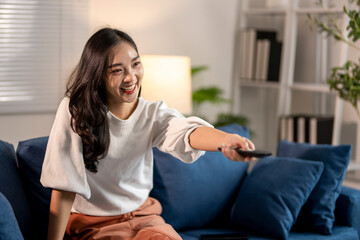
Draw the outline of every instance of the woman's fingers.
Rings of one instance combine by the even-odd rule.
[[[229,134],[226,142],[222,144],[221,149],[222,153],[228,158],[231,160],[235,161],[239,161],[243,162],[248,161],[253,159],[250,157],[245,157],[239,154],[234,148],[239,147],[242,149],[247,150],[255,150],[255,146],[253,142],[250,140],[244,137],[240,136],[236,134]]]

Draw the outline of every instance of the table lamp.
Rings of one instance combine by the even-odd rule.
[[[142,55],[141,59],[144,69],[144,75],[142,83],[142,87],[141,96],[145,99],[151,101],[163,100],[169,107],[174,108],[183,114],[190,114],[192,111],[192,99],[191,76],[191,71],[190,58],[182,56],[171,56],[149,55]]]

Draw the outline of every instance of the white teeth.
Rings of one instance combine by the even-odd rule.
[[[121,88],[121,89],[126,91],[130,91],[134,90],[134,89],[136,85],[135,84],[130,86],[129,86]]]

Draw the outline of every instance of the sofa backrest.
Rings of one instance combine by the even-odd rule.
[[[20,228],[23,235],[26,239],[30,239],[30,224],[31,216],[27,199],[23,186],[22,182],[19,175],[16,160],[15,151],[13,145],[6,142],[0,140],[0,191],[7,199],[9,201],[14,212]]]
[[[32,217],[31,220],[31,229],[33,234],[34,234],[32,239],[47,239],[48,219],[51,194],[51,189],[43,187],[40,182],[41,170],[47,144],[48,137],[41,137],[19,142],[18,147],[16,152],[19,166],[19,173],[21,177],[29,204]]]
[[[208,152],[192,164],[186,164],[166,153],[161,152],[155,148],[154,151],[154,187],[150,195],[160,201],[163,207],[162,217],[178,231],[197,228],[203,228],[211,226],[222,227],[228,224],[231,208],[235,200],[240,185],[246,174],[248,163],[238,162],[234,162],[228,159],[220,152]],[[248,128],[235,124],[222,127],[218,129],[231,133],[235,133],[249,138],[249,132]]]

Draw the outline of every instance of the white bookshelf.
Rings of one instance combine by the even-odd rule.
[[[314,14],[337,14],[342,15],[343,13],[343,9],[341,8],[331,8],[327,9],[309,8],[298,8],[297,10],[296,8],[296,13],[299,14],[309,14],[307,13]]]
[[[254,9],[244,9],[244,14],[251,15],[284,15],[286,14],[286,10],[284,9],[275,9],[261,8],[258,8]]]
[[[293,83],[293,84],[289,86],[291,90],[307,91],[314,92],[318,92],[329,93],[329,86],[325,84],[303,83]]]
[[[279,88],[279,84],[276,82],[266,82],[255,80],[249,81],[251,80],[241,80],[238,85],[238,87],[246,87],[263,88],[270,88],[277,89]]]
[[[309,23],[305,25],[307,13],[321,15],[330,14],[339,16],[345,29],[347,19],[342,8],[344,1],[324,0],[325,6],[336,5],[332,8],[323,9],[314,4],[316,0],[288,0],[286,6],[282,8],[267,8],[265,0],[240,0],[238,5],[237,32],[250,28],[269,30],[276,30],[279,38],[282,43],[282,47],[279,82],[264,82],[240,78],[241,74],[239,68],[241,64],[240,53],[240,38],[238,33],[235,42],[235,49],[233,79],[233,112],[247,116],[250,120],[250,126],[255,132],[257,136],[253,139],[258,148],[266,149],[275,152],[278,141],[278,121],[280,116],[296,113],[308,113],[299,111],[309,109],[309,113],[334,115],[334,123],[332,144],[340,144],[341,123],[342,115],[342,101],[335,94],[330,92],[325,82],[329,75],[331,66],[339,66],[346,62],[347,56],[347,45],[338,43],[318,34],[315,27],[312,34],[313,48],[309,53],[314,54],[313,58],[306,60],[307,52],[299,51],[299,47],[309,39],[301,39],[303,31],[311,31]],[[312,73],[310,77],[299,70],[299,66],[312,68]],[[297,110],[296,106],[300,96],[307,101]],[[330,47],[335,43],[337,48]],[[337,59],[335,62],[328,59]]]

